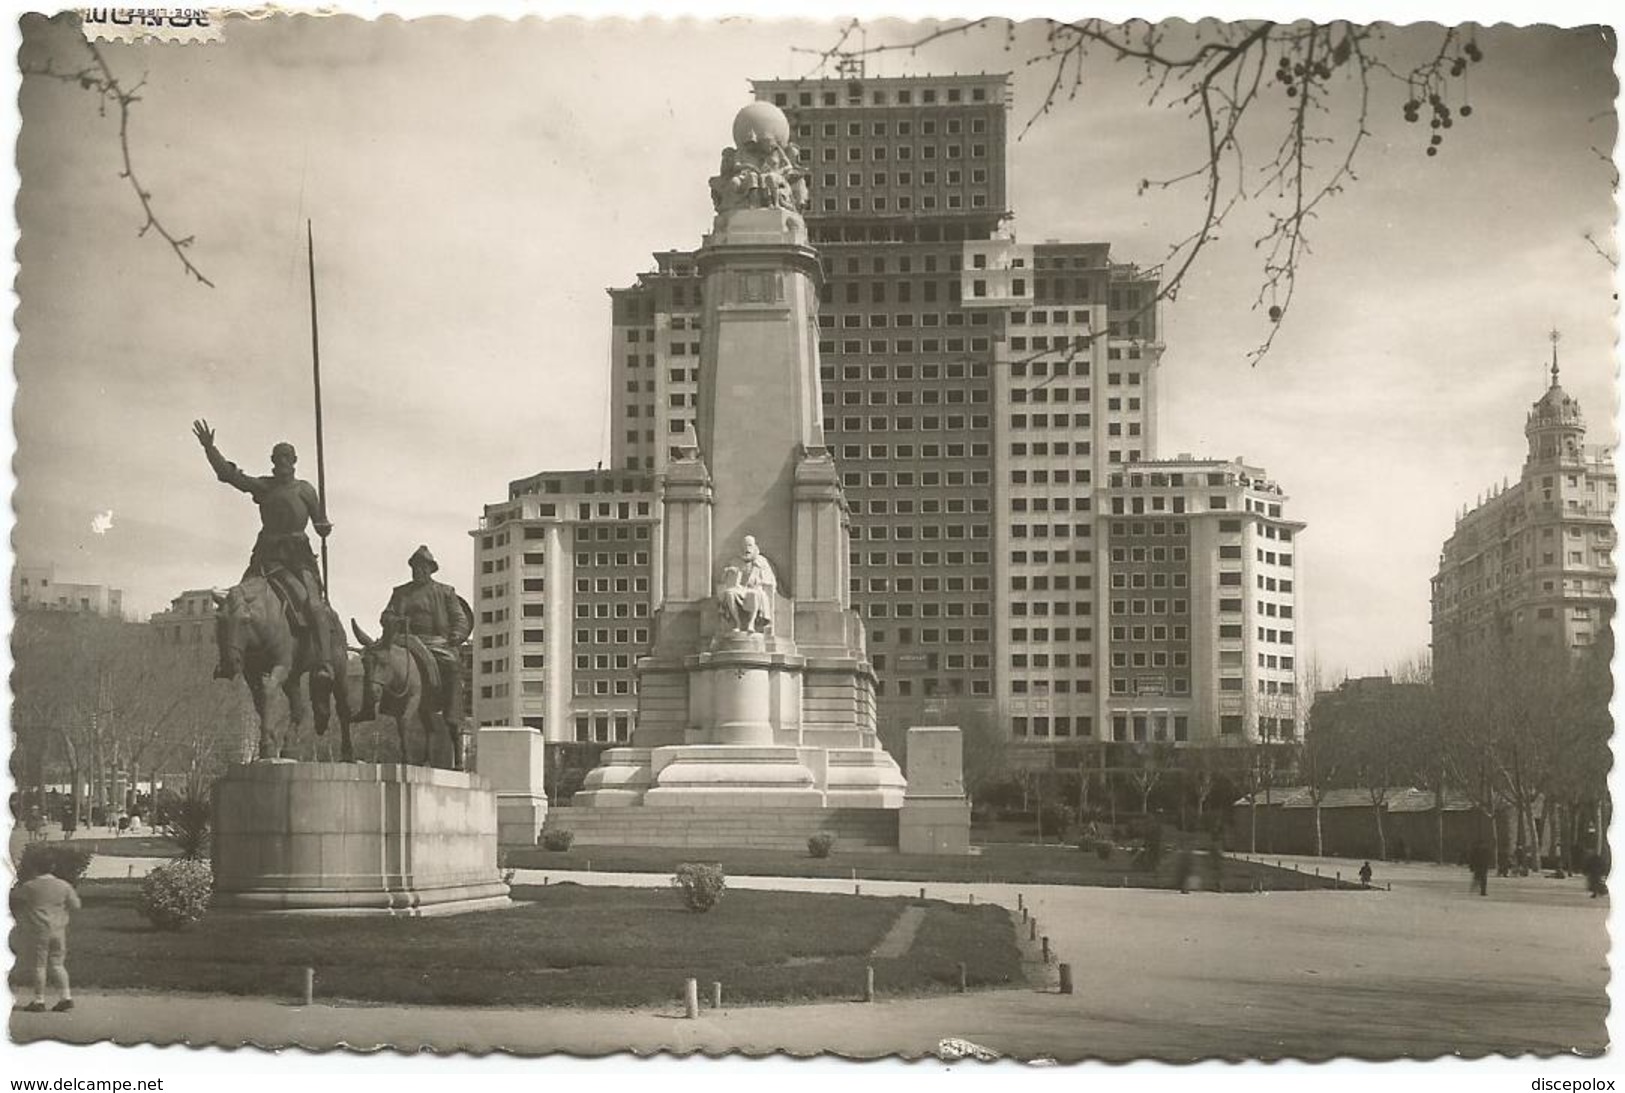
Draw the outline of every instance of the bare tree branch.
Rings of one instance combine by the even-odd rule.
[[[23,68],[24,76],[39,76],[77,85],[98,95],[98,113],[105,117],[110,103],[118,109],[119,140],[123,166],[119,176],[128,180],[141,206],[145,219],[136,235],[144,236],[151,230],[167,243],[180,261],[186,274],[207,287],[215,286],[190,259],[188,251],[195,241],[193,236],[176,237],[159,219],[152,205],[152,193],[143,186],[135,172],[132,158],[129,133],[131,107],[142,99],[138,93],[145,80],[128,88],[117,78],[97,45],[87,40],[84,44],[93,62],[77,71],[65,72],[55,70],[48,57],[43,65]]]
[[[1076,100],[1094,60],[1139,64],[1148,90],[1147,105],[1182,108],[1204,129],[1202,160],[1169,177],[1139,180],[1139,193],[1200,182],[1203,211],[1199,225],[1171,245],[1158,264],[1144,271],[1160,285],[1141,311],[1175,299],[1201,256],[1219,237],[1228,217],[1244,202],[1262,202],[1268,205],[1269,228],[1254,244],[1261,253],[1260,280],[1253,307],[1263,309],[1271,326],[1248,356],[1254,365],[1268,353],[1294,299],[1299,271],[1311,253],[1309,228],[1324,202],[1357,181],[1355,164],[1368,132],[1374,82],[1382,79],[1406,89],[1405,121],[1417,124],[1424,104],[1432,111],[1427,155],[1437,156],[1446,130],[1473,113],[1465,99],[1468,68],[1483,58],[1470,29],[1440,28],[1438,46],[1411,68],[1397,63],[1383,39],[1383,27],[1347,23],[1209,22],[1196,27],[1190,42],[1171,42],[1170,25],[1134,20],[1119,24],[1093,20],[1048,23],[1043,43],[1025,63],[1046,69],[1049,81],[1017,138],[1062,104]],[[906,42],[853,47],[858,22],[849,23],[831,48],[817,52],[820,65],[889,53],[913,53],[938,42],[1002,22],[1008,50],[1015,45],[1015,24],[1007,20],[985,19],[937,27]],[[1247,118],[1271,125],[1272,97],[1263,92],[1276,85],[1287,99],[1273,156],[1255,175],[1248,172],[1241,133]],[[1349,112],[1333,110],[1334,100],[1347,93],[1333,81],[1353,80],[1354,105]],[[1311,152],[1330,152],[1328,170],[1315,167]],[[1270,58],[1278,63],[1273,77],[1268,77]]]

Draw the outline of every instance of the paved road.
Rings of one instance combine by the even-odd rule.
[[[12,1037],[94,1041],[392,1046],[600,1054],[623,1050],[836,1052],[856,1056],[934,1054],[943,1038],[962,1038],[1015,1057],[1094,1058],[1322,1057],[1601,1051],[1606,1047],[1606,900],[1588,900],[1581,880],[1492,879],[1488,898],[1468,894],[1465,870],[1383,863],[1376,880],[1394,883],[1392,892],[1292,892],[1250,895],[1041,886],[929,884],[931,896],[1016,904],[1018,890],[1078,980],[1074,996],[1028,989],[926,999],[729,1009],[687,1022],[673,1009],[629,1011],[481,1009],[317,1004],[308,1008],[276,1000],[86,993],[71,1015],[12,1014]],[[663,886],[664,875],[524,871],[517,881]],[[736,877],[731,887],[851,891],[851,881]],[[863,881],[864,893],[913,893],[919,883]],[[99,870],[143,872],[150,862],[98,858]],[[1321,868],[1350,870],[1345,860]]]

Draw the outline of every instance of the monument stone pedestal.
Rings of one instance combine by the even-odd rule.
[[[704,282],[699,391],[694,439],[667,466],[663,495],[660,584],[652,648],[639,662],[638,716],[631,747],[609,749],[569,810],[644,807],[687,817],[719,814],[713,830],[747,827],[752,816],[838,810],[889,811],[888,817],[850,817],[856,830],[873,831],[894,821],[906,788],[901,771],[877,742],[874,674],[861,620],[850,604],[850,516],[833,456],[826,446],[817,350],[819,259],[799,210],[805,204],[805,183],[783,111],[760,101],[739,112],[720,175],[710,181],[717,216],[696,258]],[[587,824],[595,829],[639,827],[630,819]]]
[[[545,739],[540,731],[529,727],[489,726],[478,729],[477,773],[490,782],[496,793],[499,847],[534,847],[544,826],[548,806],[545,790]]]
[[[443,915],[508,906],[508,888],[498,872],[498,797],[484,777],[470,773],[395,764],[318,763],[268,760],[234,765],[215,783],[213,798],[214,905],[238,910],[359,915]]]
[[[899,819],[899,850],[912,854],[969,854],[970,806],[963,787],[961,731],[956,727],[910,727],[907,736],[908,787]]]

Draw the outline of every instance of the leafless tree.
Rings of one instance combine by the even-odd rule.
[[[1198,226],[1172,244],[1155,271],[1160,288],[1146,307],[1177,297],[1201,255],[1220,236],[1233,212],[1247,202],[1262,202],[1269,226],[1254,242],[1261,261],[1254,307],[1268,317],[1264,335],[1248,356],[1255,363],[1268,353],[1294,298],[1298,276],[1310,252],[1309,230],[1325,204],[1357,180],[1356,163],[1373,121],[1373,93],[1386,82],[1404,90],[1403,120],[1418,125],[1427,115],[1426,155],[1437,156],[1447,131],[1474,111],[1466,99],[1468,69],[1483,59],[1474,27],[1437,27],[1433,42],[1410,63],[1398,60],[1407,53],[1386,36],[1392,28],[1346,22],[1129,22],[1043,21],[1044,40],[1024,61],[1048,75],[1043,97],[1031,110],[1021,133],[1086,92],[1087,81],[1108,63],[1137,66],[1149,105],[1182,111],[1200,127],[1199,148],[1188,168],[1166,177],[1140,179],[1139,192],[1192,186],[1201,192],[1202,216]],[[819,65],[884,53],[918,53],[945,39],[978,34],[1002,35],[1006,52],[1018,50],[1018,25],[1006,19],[988,18],[939,26],[903,42],[870,46],[859,41],[861,24],[855,19],[827,49],[814,49]]]

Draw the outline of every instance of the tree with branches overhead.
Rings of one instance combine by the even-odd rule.
[[[1199,127],[1199,150],[1188,167],[1169,176],[1139,180],[1139,193],[1190,186],[1201,192],[1202,217],[1196,227],[1173,242],[1151,274],[1161,282],[1145,309],[1177,298],[1199,260],[1243,203],[1262,203],[1269,225],[1253,243],[1261,261],[1253,307],[1268,319],[1261,339],[1248,356],[1255,363],[1267,354],[1292,304],[1300,274],[1310,253],[1310,230],[1326,203],[1357,181],[1356,164],[1370,134],[1378,90],[1388,84],[1404,95],[1400,116],[1411,125],[1428,124],[1424,153],[1437,157],[1450,129],[1475,112],[1468,98],[1469,71],[1485,58],[1472,26],[1434,28],[1429,46],[1409,63],[1390,35],[1396,28],[1339,21],[1329,23],[1256,21],[1183,23],[1042,20],[1043,38],[1023,63],[1047,74],[1041,99],[1030,111],[1021,133],[1084,93],[1088,81],[1104,63],[1138,66],[1149,106],[1181,110]],[[1018,52],[1018,24],[1008,19],[985,18],[940,26],[900,42],[870,46],[857,41],[862,25],[854,19],[828,48],[812,50],[820,64],[891,53],[917,54],[948,38],[1001,33],[1006,52]]]

